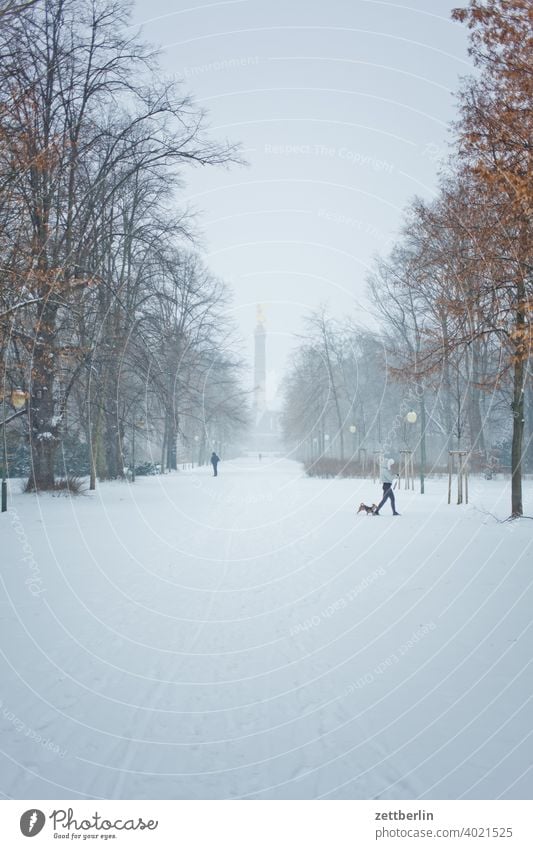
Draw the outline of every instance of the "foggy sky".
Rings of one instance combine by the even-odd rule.
[[[360,321],[369,320],[365,310],[365,276],[375,254],[387,252],[400,226],[402,209],[415,193],[430,199],[435,190],[439,158],[446,156],[459,76],[471,72],[464,27],[449,20],[452,3],[441,0],[412,0],[407,5],[393,0],[234,0],[206,3],[201,0],[137,0],[133,17],[146,39],[163,47],[164,72],[182,78],[185,88],[208,113],[213,136],[242,143],[248,167],[188,170],[183,202],[202,212],[200,220],[209,267],[231,284],[234,294],[234,311],[251,356],[256,303],[264,303],[268,330],[269,394],[273,394],[305,312],[325,302],[337,317],[357,311]]]

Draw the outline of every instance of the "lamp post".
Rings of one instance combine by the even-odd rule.
[[[407,423],[413,425],[416,423],[417,419],[417,413],[414,411],[409,411],[406,415],[405,419]]]
[[[7,508],[7,452],[6,421],[6,401],[5,394],[2,395],[2,423],[3,429],[2,440],[3,448],[2,473],[1,496],[1,512],[6,512]],[[22,409],[26,405],[27,395],[23,390],[13,390],[10,397],[11,404],[17,411]]]
[[[426,457],[425,434],[426,427],[425,422],[425,407],[423,398],[422,397],[421,406],[421,423],[420,446],[420,490],[421,494],[424,494],[425,488],[425,471]],[[407,413],[406,418],[407,422],[414,425],[418,419],[417,413],[414,410]]]
[[[409,447],[406,429],[407,425],[414,425],[417,420],[417,415],[415,411],[409,411],[406,415],[404,421],[404,436],[405,448],[400,451],[401,460],[400,463],[400,485],[401,487],[402,470],[404,479],[406,489],[414,488],[414,479],[413,450]]]
[[[349,430],[352,435],[352,460],[355,456],[356,450],[356,436],[355,436],[357,429],[355,424],[351,424],[349,427]]]

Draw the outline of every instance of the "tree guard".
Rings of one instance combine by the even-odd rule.
[[[469,451],[465,450],[453,450],[449,451],[448,468],[448,504],[451,504],[452,480],[454,473],[457,475],[457,505],[462,504],[464,499],[464,503],[468,504],[468,463]]]
[[[384,453],[380,450],[374,450],[373,453],[373,462],[372,469],[373,483],[380,479],[380,470],[384,460]]]
[[[404,481],[404,488],[414,490],[414,473],[413,450],[409,449],[400,450],[400,466],[398,488],[401,489],[402,477]]]

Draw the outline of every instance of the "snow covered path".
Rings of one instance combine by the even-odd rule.
[[[2,594],[0,598],[2,686],[0,692],[1,792],[12,798],[531,798],[533,791],[533,725],[532,522],[498,524],[483,511],[508,514],[507,482],[472,481],[470,506],[447,506],[445,480],[428,481],[427,495],[399,492],[400,518],[392,518],[388,504],[379,519],[354,514],[357,504],[376,500],[380,487],[369,482],[307,480],[296,462],[242,460],[221,464],[217,480],[206,468],[124,484],[103,484],[93,495],[76,499],[12,495],[9,514],[0,517]],[[526,513],[533,514],[533,486],[525,487]]]

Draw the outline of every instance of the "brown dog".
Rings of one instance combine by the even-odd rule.
[[[378,506],[376,504],[372,504],[370,507],[362,502],[361,503],[357,512],[357,514],[364,511],[367,515],[369,514],[373,514]]]

